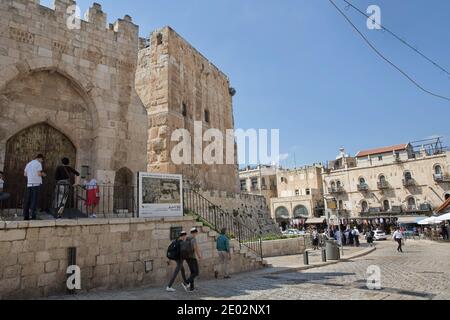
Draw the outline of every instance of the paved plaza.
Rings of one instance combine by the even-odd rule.
[[[448,266],[450,259],[450,243],[435,243],[427,241],[410,241],[406,243],[404,254],[397,253],[395,244],[391,241],[377,243],[377,250],[369,255],[331,265],[303,271],[276,273],[277,268],[269,268],[256,272],[235,275],[232,280],[221,280],[199,281],[197,292],[188,294],[179,285],[177,293],[168,293],[162,288],[146,288],[135,290],[92,293],[84,294],[68,297],[57,297],[53,299],[86,299],[115,300],[119,299],[160,300],[266,300],[274,299],[287,300],[340,300],[345,299],[384,300],[394,300],[415,299],[419,300],[450,299],[450,270]],[[382,290],[376,291],[368,290],[366,284],[367,268],[372,265],[380,266]]]

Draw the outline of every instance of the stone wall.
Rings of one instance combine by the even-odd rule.
[[[149,46],[140,50],[138,68],[136,75],[136,88],[147,110],[149,117],[148,166],[149,172],[178,173],[197,184],[204,189],[234,192],[239,191],[236,147],[232,138],[232,145],[227,147],[235,154],[229,163],[226,159],[227,144],[223,144],[223,157],[219,157],[223,162],[208,164],[200,159],[195,159],[194,122],[201,123],[197,130],[202,136],[205,131],[212,128],[221,132],[225,138],[227,130],[234,130],[233,110],[229,79],[225,75],[171,28],[167,27],[152,33]],[[192,146],[188,164],[177,165],[172,161],[171,152],[180,142],[171,142],[172,133],[178,129],[186,129],[190,134],[188,145]],[[205,148],[210,143],[200,142],[198,147]],[[198,154],[203,155],[204,148]]]
[[[88,166],[99,181],[105,183],[114,182],[115,172],[125,166],[134,172],[146,169],[147,113],[135,90],[135,75],[139,46],[138,28],[128,15],[108,26],[106,15],[99,4],[94,4],[89,10],[86,21],[81,21],[80,28],[68,29],[67,22],[69,17],[67,7],[76,3],[71,0],[54,0],[54,10],[41,6],[38,0],[1,0],[0,5],[0,100],[0,168],[4,166],[7,141],[23,130],[40,123],[48,124],[67,136],[76,148],[76,167]]]
[[[208,200],[230,214],[231,214],[245,225],[249,227],[256,232],[260,231],[263,236],[267,235],[280,234],[280,230],[276,225],[274,221],[271,217],[269,208],[267,203],[265,197],[255,195],[231,193],[220,191],[201,191],[201,194]]]
[[[8,223],[0,222],[0,299],[25,298],[37,298],[66,293],[66,270],[68,266],[68,248],[77,247],[77,265],[81,268],[82,290],[87,291],[133,288],[141,286],[164,286],[169,279],[174,267],[173,262],[169,268],[165,257],[167,248],[170,243],[170,227],[182,227],[185,231],[197,225],[201,232],[197,238],[204,258],[200,263],[200,279],[211,278],[218,267],[218,257],[215,247],[216,233],[202,227],[190,217],[183,218],[92,220],[17,222]],[[262,261],[256,259],[249,253],[236,247],[232,255],[231,269],[233,273],[253,270],[263,267]],[[143,262],[152,260],[153,270],[146,273]]]
[[[302,236],[297,238],[278,240],[268,241],[264,241],[262,246],[263,250],[263,255],[265,258],[272,257],[292,255],[296,255],[303,254],[308,247],[308,239]]]

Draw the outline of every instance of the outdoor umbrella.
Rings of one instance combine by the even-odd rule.
[[[448,214],[445,214],[441,216],[440,216],[436,218],[441,222],[445,221],[450,220],[450,213],[446,213]]]
[[[438,217],[434,217],[435,216],[419,221],[418,224],[421,225],[432,225],[441,223],[443,221],[440,221]]]

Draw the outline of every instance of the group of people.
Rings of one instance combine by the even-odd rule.
[[[174,261],[176,265],[174,272],[170,281],[166,288],[166,292],[176,292],[173,286],[180,272],[183,280],[181,284],[184,289],[188,292],[193,292],[195,289],[195,280],[199,275],[200,271],[198,261],[202,259],[201,252],[196,238],[198,234],[198,229],[192,228],[189,237],[186,231],[181,232],[178,238],[171,243],[167,251],[167,257],[170,261]],[[230,246],[229,239],[226,234],[228,230],[222,229],[216,243],[216,248],[218,252],[222,268],[224,279],[230,279],[229,270],[229,263],[231,259]],[[190,271],[190,275],[187,279],[184,266],[184,262],[186,262]],[[216,271],[214,276],[218,278],[220,272]]]
[[[27,187],[24,195],[23,208],[23,217],[25,221],[32,220],[37,220],[37,216],[38,202],[44,179],[47,175],[43,169],[44,155],[39,154],[24,167],[24,175],[27,180]],[[56,168],[55,177],[56,184],[53,197],[52,209],[57,219],[62,218],[66,204],[68,200],[71,187],[71,182],[74,177],[79,177],[80,173],[70,166],[70,160],[67,158],[62,158],[60,165]],[[91,218],[96,218],[96,210],[99,203],[99,195],[97,181],[86,176],[87,179],[83,186],[86,190],[87,194],[87,199],[85,204],[88,209],[88,213]],[[10,198],[10,194],[3,192],[5,183],[4,178],[4,173],[0,171],[0,203]]]

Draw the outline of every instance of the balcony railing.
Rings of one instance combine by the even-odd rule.
[[[434,174],[433,176],[435,181],[438,182],[450,182],[450,175],[444,174],[440,173],[442,174]]]
[[[329,193],[332,194],[336,194],[345,193],[345,191],[344,187],[340,186],[338,187],[330,187],[329,189]]]
[[[386,181],[379,181],[377,184],[378,189],[381,190],[385,190],[390,188],[390,186],[388,182]]]
[[[366,192],[369,191],[369,187],[368,184],[364,183],[365,184],[358,184],[358,191],[362,192]]]
[[[414,179],[410,178],[406,179],[403,179],[403,186],[406,187],[410,187],[415,185],[416,184]]]

